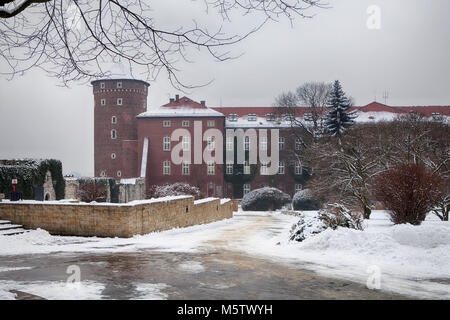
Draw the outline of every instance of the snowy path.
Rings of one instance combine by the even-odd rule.
[[[429,243],[421,243],[420,232],[414,241],[406,228],[391,227],[385,219],[371,221],[370,228],[363,232],[334,231],[301,244],[287,242],[287,235],[296,218],[276,213],[239,213],[232,219],[204,225],[135,237],[128,239],[65,237],[52,236],[42,230],[31,231],[26,234],[0,238],[0,298],[13,298],[12,289],[47,298],[104,299],[212,299],[244,299],[249,298],[264,299],[352,299],[357,298],[378,299],[401,298],[387,292],[395,292],[422,298],[435,298],[448,299],[450,294],[449,269],[444,267],[449,261],[449,251],[435,239],[429,239]],[[378,265],[381,272],[381,290],[368,290],[365,286],[368,277],[367,266]],[[65,282],[68,276],[66,270],[69,265],[80,266],[83,288],[66,286]],[[432,228],[438,238],[447,231],[448,224]],[[421,226],[419,230],[425,232],[421,236],[428,237],[427,226]],[[406,244],[393,243],[396,236],[398,242],[413,241]],[[389,235],[390,229],[396,231],[393,238]],[[415,244],[420,243],[424,248],[417,248]]]

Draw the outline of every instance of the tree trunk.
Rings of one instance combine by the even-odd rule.
[[[365,206],[363,207],[364,213],[364,219],[370,219],[371,212],[371,208],[367,206]]]

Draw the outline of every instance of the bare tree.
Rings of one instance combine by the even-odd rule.
[[[42,68],[51,75],[60,78],[65,85],[71,81],[111,76],[109,66],[104,64],[119,61],[126,64],[132,74],[139,70],[147,80],[155,79],[161,71],[165,71],[174,87],[188,88],[193,87],[183,83],[179,78],[178,62],[182,60],[189,61],[189,54],[192,48],[207,51],[213,58],[222,61],[235,57],[223,48],[241,41],[258,30],[267,22],[285,18],[292,20],[296,17],[309,18],[313,17],[312,8],[327,8],[321,0],[204,0],[206,11],[214,11],[223,19],[214,30],[200,25],[194,20],[190,26],[161,26],[154,20],[158,13],[153,11],[148,1],[136,0],[121,1],[115,0],[0,0],[0,55],[9,69],[1,72],[11,77],[22,73],[33,68]],[[244,14],[260,14],[261,20],[255,27],[240,34],[229,34],[223,30],[224,23],[235,12]]]

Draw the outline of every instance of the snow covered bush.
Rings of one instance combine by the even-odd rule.
[[[316,234],[320,233],[329,228],[334,230],[340,227],[358,230],[364,230],[363,217],[358,213],[352,213],[351,211],[341,204],[335,203],[337,204],[329,204],[326,209],[323,209],[314,214],[307,214],[309,215],[302,214],[299,221],[295,224],[293,226],[290,232],[290,240],[300,242]]]
[[[409,223],[413,225],[419,225],[425,220],[427,213],[435,207],[442,198],[442,190],[444,187],[444,180],[437,174],[427,170],[423,164],[406,164],[391,168],[379,175],[375,180],[373,187],[373,191],[375,196],[385,207],[389,212],[391,220],[396,224]]]
[[[293,203],[293,209],[296,210],[316,210],[320,209],[320,206],[319,201],[314,198],[311,190],[309,189],[304,189],[299,191],[294,195],[292,205]]]
[[[175,183],[173,184],[168,184],[160,186],[155,185],[151,187],[147,195],[148,198],[158,198],[168,196],[191,195],[196,199],[202,198],[202,195],[199,188],[185,183]]]
[[[246,194],[243,198],[241,204],[242,210],[247,211],[264,211],[280,209],[283,206],[291,202],[290,196],[278,189],[270,187],[263,187],[265,188],[256,189]]]
[[[98,183],[94,181],[95,182],[88,182],[80,186],[79,190],[77,191],[77,195],[81,201],[86,202],[106,202],[107,199],[107,195],[106,184]]]

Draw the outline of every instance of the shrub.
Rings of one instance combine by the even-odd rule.
[[[100,184],[93,182],[89,182],[82,185],[77,192],[77,194],[81,201],[86,202],[106,202],[107,196],[106,185],[104,184]]]
[[[292,205],[293,203],[293,209],[296,210],[316,210],[320,209],[320,205],[318,200],[314,199],[313,195],[310,189],[304,189],[299,191],[294,195]]]
[[[338,203],[336,204],[329,204],[326,209],[322,209],[317,213],[313,215],[301,215],[299,221],[293,225],[290,234],[290,240],[300,242],[312,236],[322,232],[329,228],[334,230],[340,227],[348,228],[358,230],[364,230],[363,217],[358,213],[353,213],[343,205]]]
[[[373,191],[375,196],[385,207],[389,212],[391,220],[396,224],[411,223],[409,224],[418,225],[425,220],[426,214],[436,205],[442,197],[442,190],[444,185],[444,181],[439,175],[428,170],[421,164],[406,164],[389,169],[378,176],[375,180],[373,186]]]
[[[190,195],[197,199],[202,198],[202,195],[199,188],[185,183],[175,183],[173,184],[168,184],[160,186],[155,185],[151,186],[147,194],[147,198],[156,198],[168,196]]]
[[[246,194],[242,199],[241,206],[244,211],[264,211],[280,209],[283,206],[291,202],[290,196],[278,189],[269,187],[264,188],[256,189]]]

